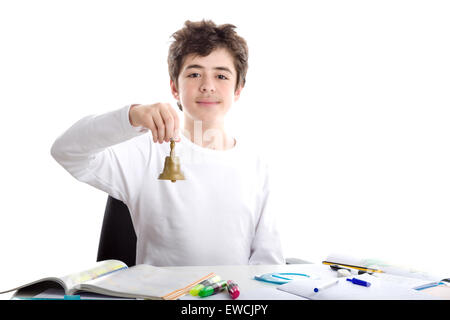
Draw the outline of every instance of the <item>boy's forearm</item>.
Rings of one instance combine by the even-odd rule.
[[[138,128],[131,126],[129,119],[129,106],[120,109],[96,116],[88,116],[83,118],[74,124],[59,137],[56,140],[52,146],[51,153],[55,160],[64,167],[72,165],[76,162],[81,166],[81,162],[88,161],[91,156],[102,151],[108,147],[125,141],[140,135],[144,132]]]

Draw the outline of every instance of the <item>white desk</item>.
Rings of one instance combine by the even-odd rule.
[[[277,272],[290,272],[306,274],[314,278],[337,278],[336,272],[331,270],[330,266],[319,264],[291,264],[289,265],[256,265],[234,266],[185,267],[169,267],[172,269],[180,268],[200,271],[204,273],[214,272],[224,280],[234,280],[239,286],[241,294],[238,299],[247,300],[305,300],[304,298],[276,289],[280,285],[254,280],[254,276],[258,274]],[[393,299],[403,299],[404,296],[406,300],[417,299],[439,299],[433,296],[419,292],[414,291],[414,294],[410,294],[403,296],[404,292],[400,291],[398,294],[394,294],[394,290],[398,284],[401,280],[403,289],[407,287],[412,288],[414,283],[422,283],[424,280],[399,277],[394,280],[395,276],[390,276],[390,279],[383,286],[387,285],[393,290],[389,291]],[[374,284],[370,295],[366,294],[365,288],[351,285],[352,291],[362,290],[361,295],[356,294],[355,298],[361,297],[361,299],[384,299],[384,292],[380,292],[376,290],[381,287]],[[225,291],[205,298],[195,297],[189,295],[183,296],[180,300],[207,299],[216,300],[232,300]],[[352,294],[348,294],[342,299],[354,299]],[[333,290],[341,290],[334,288],[330,288],[327,293]],[[405,281],[409,282],[406,285]]]
[[[291,264],[289,265],[256,265],[222,266],[200,266],[178,267],[166,267],[170,269],[182,268],[184,270],[196,270],[205,273],[213,272],[218,275],[224,280],[234,280],[238,285],[240,289],[240,295],[239,299],[248,300],[304,300],[303,298],[275,289],[280,285],[255,280],[253,276],[261,274],[276,272],[293,272],[327,276],[336,276],[328,266],[312,264]],[[205,298],[193,297],[189,295],[183,296],[180,300],[204,299],[219,300],[232,300],[225,291]]]
[[[288,265],[250,265],[228,266],[202,266],[164,267],[168,269],[182,269],[188,271],[199,271],[200,273],[207,274],[213,272],[218,275],[224,280],[233,280],[239,285],[240,291],[240,295],[238,299],[245,300],[304,300],[303,298],[277,289],[279,285],[255,280],[254,276],[266,273],[279,272],[289,272],[306,274],[314,277],[315,276],[322,278],[336,277],[336,273],[327,266],[320,264],[290,264]],[[179,300],[232,300],[226,292],[222,292],[205,298],[195,297],[188,295],[182,296]],[[7,293],[0,296],[1,299],[11,299],[14,293]]]

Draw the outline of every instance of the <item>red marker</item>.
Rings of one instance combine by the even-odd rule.
[[[229,294],[232,299],[237,299],[240,293],[238,285],[232,280],[228,280],[227,283],[227,289]]]

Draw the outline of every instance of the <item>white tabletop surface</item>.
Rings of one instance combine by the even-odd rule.
[[[256,280],[254,279],[255,275],[259,275],[267,273],[282,272],[307,274],[311,277],[326,278],[336,278],[336,272],[332,271],[330,267],[322,264],[290,264],[286,265],[248,265],[214,266],[190,266],[164,267],[168,269],[182,269],[186,271],[198,271],[205,274],[213,272],[224,280],[232,280],[238,284],[240,291],[239,300],[303,300],[304,298],[276,289],[280,285]],[[232,300],[226,291],[225,291],[205,298],[195,297],[188,295],[183,296],[180,300]],[[4,294],[0,294],[0,299],[5,300],[9,299],[13,296],[14,292],[9,292]]]
[[[180,268],[201,271],[205,273],[213,272],[218,275],[224,280],[232,280],[238,284],[240,291],[239,299],[248,300],[274,300],[278,299],[285,300],[303,300],[303,298],[275,289],[280,285],[255,280],[254,276],[266,273],[279,272],[286,272],[301,273],[310,275],[327,276],[336,277],[335,273],[327,266],[314,264],[291,264],[289,265],[250,265],[228,266],[202,266],[180,267],[167,267],[173,269]],[[231,299],[225,291],[206,298],[193,297],[189,295],[184,296],[180,300],[204,299],[221,300],[227,300]]]

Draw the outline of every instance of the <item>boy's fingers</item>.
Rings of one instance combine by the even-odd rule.
[[[177,113],[175,109],[170,106],[169,111],[171,112],[173,120],[174,120],[173,137],[175,141],[179,141],[179,118]]]
[[[162,143],[164,138],[165,132],[165,126],[162,118],[159,112],[159,111],[153,113],[153,120],[156,126],[156,131],[157,133],[156,138],[160,144],[161,143]]]
[[[153,138],[153,142],[156,143],[158,134],[157,135],[157,130],[155,125],[152,119],[146,126],[152,133]]]
[[[161,143],[164,141],[168,142],[172,139],[177,142],[180,141],[179,134],[179,119],[178,115],[175,110],[170,104],[166,103],[159,103],[155,104],[146,106],[146,114],[140,116],[145,120],[143,126],[148,128],[152,133],[154,143]]]
[[[174,137],[173,136],[174,126],[174,121],[172,116],[169,110],[164,108],[162,109],[161,110],[161,116],[164,122],[165,128],[165,132],[164,141],[169,142],[170,138]]]
[[[157,132],[157,128],[154,122],[152,113],[150,112],[145,112],[143,116],[141,116],[141,120],[142,126],[148,129],[152,132],[153,142],[156,143],[158,135]]]

